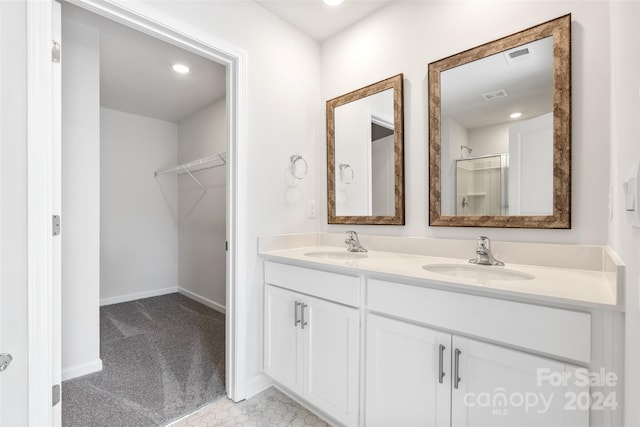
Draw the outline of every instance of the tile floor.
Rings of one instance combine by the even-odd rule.
[[[236,403],[224,397],[204,407],[193,414],[172,424],[171,427],[211,427],[215,426],[252,427],[283,427],[287,426],[296,427],[324,427],[330,425],[276,389],[272,387],[248,400]]]

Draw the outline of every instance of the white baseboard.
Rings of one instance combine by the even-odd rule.
[[[62,381],[68,380],[103,370],[103,364],[101,359],[91,362],[62,369]]]
[[[178,292],[178,287],[170,287],[168,288],[159,289],[148,291],[135,293],[114,297],[105,298],[100,300],[100,306],[102,306],[125,302],[131,301],[139,299],[157,296]]]
[[[191,291],[179,286],[177,291],[187,297],[203,304],[215,310],[224,314],[227,312],[225,306],[218,303],[214,301],[201,296]]]
[[[260,393],[268,388],[274,384],[273,380],[269,377],[261,373],[256,375],[250,379],[246,381],[246,385],[245,390],[246,394],[245,399],[248,399]]]

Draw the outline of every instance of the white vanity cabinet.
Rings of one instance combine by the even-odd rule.
[[[450,394],[451,390],[450,371],[451,335],[410,323],[368,313],[367,318],[365,396],[365,425],[369,427],[408,426],[446,426],[450,424]]]
[[[357,307],[359,303],[360,278],[275,263],[265,263],[265,292],[264,371],[273,379],[341,423],[352,426],[358,425],[359,419],[360,315]]]
[[[575,383],[577,367],[566,363],[428,327],[426,325],[462,332],[473,332],[475,336],[494,339],[513,334],[541,334],[553,343],[556,352],[570,352],[557,335],[566,332],[562,323],[553,330],[545,331],[544,319],[535,317],[537,310],[546,308],[510,302],[489,299],[382,281],[369,280],[367,308],[376,310],[367,314],[365,394],[365,426],[488,426],[589,426],[589,410],[578,410],[575,398],[589,395],[588,385],[578,387]],[[586,313],[559,310],[556,314],[571,324],[581,325],[587,331],[575,330],[580,340],[585,338],[581,333],[590,334],[589,317]],[[523,336],[518,343],[529,348],[539,345],[538,336]],[[502,323],[493,323],[495,316],[504,316]],[[448,300],[449,296],[456,298],[455,304]],[[521,318],[523,314],[534,317]],[[549,315],[543,311],[537,314]]]
[[[574,386],[576,367],[562,362],[467,338],[453,335],[452,340],[452,361],[451,426],[477,426],[512,427],[538,425],[552,427],[589,426],[589,411],[572,407],[575,397],[590,394],[588,385],[578,387]]]
[[[622,425],[622,420],[615,399],[621,388],[617,380],[607,385],[582,381],[592,373],[615,374],[622,363],[613,350],[621,338],[618,334],[620,317],[610,310],[596,309],[578,305],[493,295],[481,289],[476,292],[465,292],[455,286],[447,287],[436,281],[352,268],[347,265],[319,265],[276,257],[265,260],[264,315],[264,372],[282,387],[338,425],[363,427],[414,426],[551,426],[576,427]]]
[[[264,370],[272,378],[294,392],[301,394],[303,385],[302,335],[299,319],[302,297],[298,294],[276,287],[267,285],[265,289],[264,344]]]
[[[580,388],[571,385],[575,377],[576,367],[553,360],[412,324],[404,321],[368,314],[367,319],[366,399],[365,426],[495,426],[514,427],[535,425],[572,427],[589,425],[588,411],[572,410],[574,398],[588,392],[588,386]],[[566,384],[557,384],[561,378],[567,378]]]

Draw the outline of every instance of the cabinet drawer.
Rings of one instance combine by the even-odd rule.
[[[360,281],[359,277],[317,270],[267,261],[264,266],[265,283],[287,288],[297,292],[303,293],[355,307],[360,307]]]
[[[586,313],[470,295],[371,279],[368,282],[367,306],[369,310],[387,314],[413,321],[518,347],[587,363],[591,362],[591,315]]]

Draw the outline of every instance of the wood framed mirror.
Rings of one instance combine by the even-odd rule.
[[[405,220],[404,205],[404,167],[403,148],[404,142],[403,119],[403,74],[395,76],[327,101],[326,105],[327,129],[327,178],[328,224],[403,225]]]
[[[429,125],[429,221],[430,226],[458,226],[525,228],[570,228],[571,209],[571,14],[559,18],[429,64],[428,69]]]

